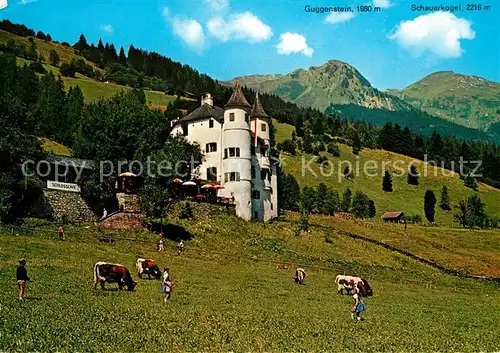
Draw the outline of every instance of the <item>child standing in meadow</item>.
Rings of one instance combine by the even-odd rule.
[[[359,321],[363,320],[360,316],[361,312],[365,311],[366,307],[363,301],[360,299],[359,294],[359,290],[355,287],[352,292],[353,294],[354,305],[351,311],[351,317],[352,319],[356,319]]]
[[[64,229],[62,224],[61,223],[58,229],[58,231],[59,239],[64,240],[65,236]]]
[[[18,286],[18,292],[19,300],[23,301],[24,299],[25,288],[26,282],[30,280],[28,276],[27,271],[25,267],[26,263],[26,258],[21,258],[23,259],[19,260],[19,265],[16,272],[16,278]]]
[[[169,274],[169,269],[164,267],[164,271],[162,277],[162,281],[161,292],[165,294],[164,301],[166,303],[170,300],[172,289],[173,284],[171,278]]]

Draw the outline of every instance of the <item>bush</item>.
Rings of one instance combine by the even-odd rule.
[[[409,223],[422,223],[422,217],[419,215],[408,215],[410,216],[405,216],[406,221]]]
[[[327,147],[327,151],[333,156],[335,157],[339,157],[340,155],[340,150],[337,143],[334,142],[330,142]]]
[[[318,156],[316,159],[316,161],[318,164],[322,164],[328,161],[328,158],[325,156],[320,156],[322,155]]]
[[[193,218],[193,212],[192,207],[190,201],[185,200],[180,203],[180,205],[178,213],[178,218],[183,219],[189,219]]]
[[[41,62],[38,61],[34,61],[30,63],[30,68],[35,72],[43,74],[46,74],[47,72],[46,70],[41,63]]]

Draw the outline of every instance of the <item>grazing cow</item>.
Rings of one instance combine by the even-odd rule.
[[[299,284],[303,284],[304,280],[307,275],[304,269],[302,268],[297,268],[295,272],[295,275],[294,280]]]
[[[153,275],[156,279],[160,279],[161,275],[161,274],[160,270],[155,261],[155,260],[150,259],[138,258],[136,262],[136,266],[139,279],[140,278],[142,278],[143,274],[147,274],[149,279],[151,279],[151,275]]]
[[[104,262],[97,262],[94,266],[94,281],[93,285],[95,290],[98,282],[101,284],[101,288],[104,289],[104,283],[117,283],[121,291],[124,286],[127,286],[128,291],[133,291],[135,287],[136,283],[132,278],[129,271],[125,266],[118,264],[112,264]]]
[[[351,294],[350,293],[354,288],[358,288],[358,293],[362,296],[372,296],[373,292],[367,281],[359,277],[342,275],[338,275],[335,280],[335,282],[337,285],[338,292],[342,295],[344,290],[346,291],[346,294]]]

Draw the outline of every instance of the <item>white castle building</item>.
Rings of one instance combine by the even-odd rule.
[[[224,187],[218,191],[220,197],[234,198],[236,215],[246,220],[268,220],[278,215],[277,184],[276,166],[270,162],[269,154],[270,150],[270,117],[265,113],[257,94],[252,107],[247,101],[238,83],[236,83],[232,95],[224,108],[213,106],[213,99],[209,93],[205,94],[201,100],[201,106],[183,118],[176,120],[172,123],[172,135],[180,134],[185,136],[189,142],[195,142],[199,144],[205,157],[204,163],[194,172],[193,177],[219,183]]]

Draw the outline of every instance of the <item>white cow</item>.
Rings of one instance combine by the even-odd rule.
[[[372,296],[373,292],[370,286],[366,280],[356,276],[338,275],[335,280],[335,282],[337,285],[338,292],[342,295],[345,288],[347,294],[349,294],[354,288],[358,288],[360,295],[365,296]]]

